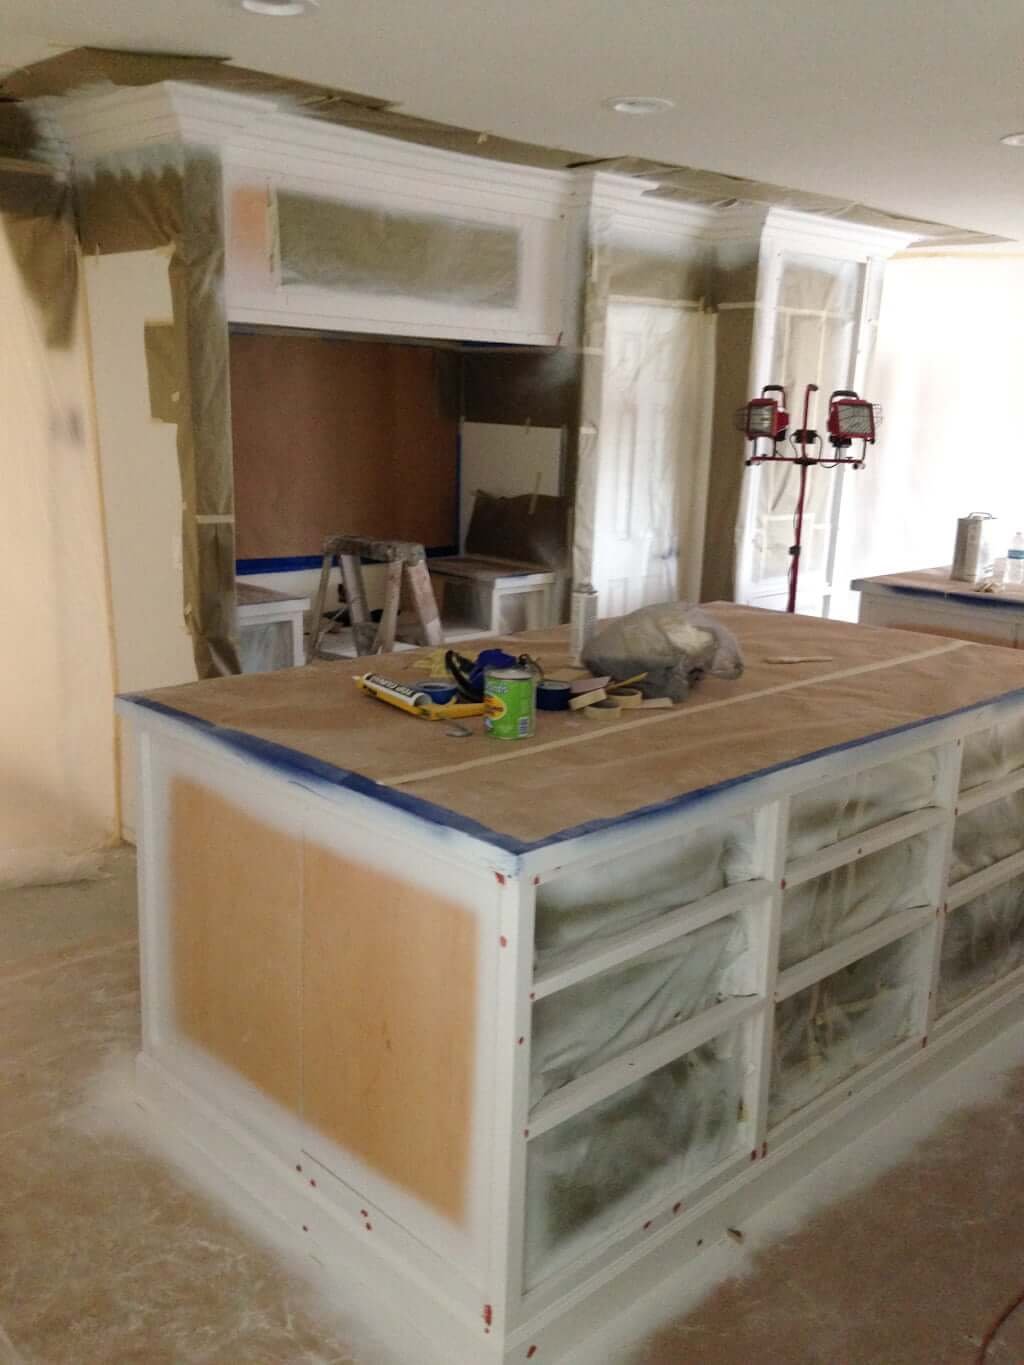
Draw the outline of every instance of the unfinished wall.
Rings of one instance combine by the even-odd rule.
[[[171,319],[171,297],[166,250],[152,250],[86,258],[84,268],[90,322],[118,684],[119,690],[130,691],[190,681],[197,678],[192,643],[184,617],[182,554],[182,492],[174,426],[151,415],[144,337],[145,324]],[[121,786],[124,821],[129,835],[134,829],[133,755],[125,742],[121,754]]]
[[[238,557],[242,560],[306,556],[318,553],[326,535],[340,532],[417,541],[431,547],[452,547],[456,542],[457,357],[425,347],[262,333],[231,336],[231,375]]]
[[[115,839],[117,830],[112,707],[113,684],[109,615],[95,438],[89,389],[87,344],[78,289],[78,255],[69,227],[59,217],[5,218],[0,223],[0,314],[3,318],[0,372],[3,490],[0,500],[0,572],[4,586],[4,643],[0,677],[0,881],[59,880],[86,869],[90,852]],[[53,306],[70,309],[54,337]],[[47,317],[36,303],[45,299]]]

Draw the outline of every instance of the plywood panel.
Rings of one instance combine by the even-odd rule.
[[[469,1169],[475,1052],[477,925],[471,912],[449,900],[312,844],[307,846],[305,867],[304,1110],[307,1120],[335,1143],[451,1219],[461,1223],[465,1213]]]
[[[231,384],[238,556],[243,559],[317,554],[326,535],[342,531],[376,537],[418,541],[435,548],[455,544],[457,423],[454,406],[448,404],[445,367],[455,362],[429,348],[298,336],[236,334],[231,337]]]
[[[178,1027],[186,1036],[297,1115],[301,1105],[301,840],[276,830],[189,779],[174,778],[169,793],[169,905],[174,1000]]]

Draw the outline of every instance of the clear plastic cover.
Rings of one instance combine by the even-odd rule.
[[[773,1127],[885,1053],[912,1034],[919,988],[920,962],[915,960],[919,936],[915,935],[874,952],[781,1002],[776,1008],[773,1069],[768,1121]]]
[[[693,903],[733,883],[750,880],[756,875],[753,863],[754,832],[750,817],[690,832],[665,843],[637,849],[610,862],[574,869],[538,888],[535,932],[538,968],[558,953],[630,929],[679,907]]]
[[[964,739],[961,772],[961,790],[969,790],[982,784],[1002,778],[1024,767],[1024,716],[1014,716],[987,730],[978,732]]]
[[[951,883],[957,882],[1024,849],[1024,790],[959,815],[955,824],[953,852],[950,874]]]
[[[939,759],[934,751],[928,751],[894,763],[886,764],[818,787],[791,799],[787,850],[789,859],[801,857],[863,832],[896,817],[934,805]]]
[[[733,1030],[666,1066],[528,1143],[525,1249],[525,1276],[528,1287],[601,1242],[611,1229],[648,1200],[683,1189],[729,1155],[737,1144],[746,1071],[742,1030]]]
[[[958,908],[947,917],[942,946],[937,1008],[938,1015],[943,1014],[976,992],[994,983],[1024,964],[1024,877],[1018,877]]]
[[[849,863],[784,892],[779,965],[784,970],[866,929],[890,915],[928,904],[930,835],[922,834]]]
[[[287,286],[303,285],[477,304],[497,308],[514,308],[518,302],[520,233],[514,228],[498,224],[466,222],[438,215],[404,213],[283,191],[277,194],[277,229],[281,284]]]
[[[740,920],[730,915],[642,957],[539,1001],[533,1009],[531,1104],[586,1073],[731,996],[751,990],[746,953],[748,936]]]

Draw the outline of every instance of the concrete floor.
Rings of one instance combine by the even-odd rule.
[[[70,885],[0,892],[0,1365],[364,1365],[370,1358],[325,1306],[314,1287],[125,1130],[113,1127],[95,1083],[97,1072],[129,1063],[139,1044],[134,859],[122,851],[109,857],[100,880]],[[736,1247],[734,1273],[699,1305],[637,1346],[603,1357],[632,1365],[972,1365],[982,1333],[1024,1281],[1024,1072],[1020,1066],[997,1099],[953,1113],[900,1163],[751,1255]],[[989,1353],[991,1365],[1024,1362],[1024,1309],[1007,1326]],[[729,1247],[716,1250],[728,1273]]]

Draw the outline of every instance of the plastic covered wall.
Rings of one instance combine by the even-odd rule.
[[[592,214],[583,308],[583,355],[573,561],[574,580],[592,582],[604,594],[598,610],[608,615],[681,595],[695,598],[699,592],[699,546],[694,553],[692,538],[703,535],[706,468],[704,382],[709,323],[701,310],[709,288],[710,250],[706,243],[680,235],[644,242],[617,225],[614,216],[601,211]],[[641,585],[626,599],[614,584]]]
[[[4,585],[5,644],[0,673],[0,883],[68,878],[90,869],[93,852],[117,836],[112,700],[114,685],[108,586],[77,247],[64,195],[22,195],[0,191],[0,401],[4,479],[0,510],[0,561]],[[39,190],[35,172],[25,173]]]
[[[224,253],[223,204],[220,162],[215,153],[175,146],[112,158],[83,166],[79,181],[79,228],[84,249],[102,254],[139,251],[166,246],[173,304],[174,345],[149,352],[173,368],[158,387],[177,394],[177,445],[183,498],[182,529],[185,618],[192,638],[199,677],[238,672],[234,590],[235,546],[227,324],[223,296]]]
[[[276,196],[277,246],[281,284],[334,288],[472,303],[497,308],[514,308],[518,297],[520,244],[518,231],[498,225],[462,222],[438,215],[398,213],[356,203],[347,203],[279,190]]]

